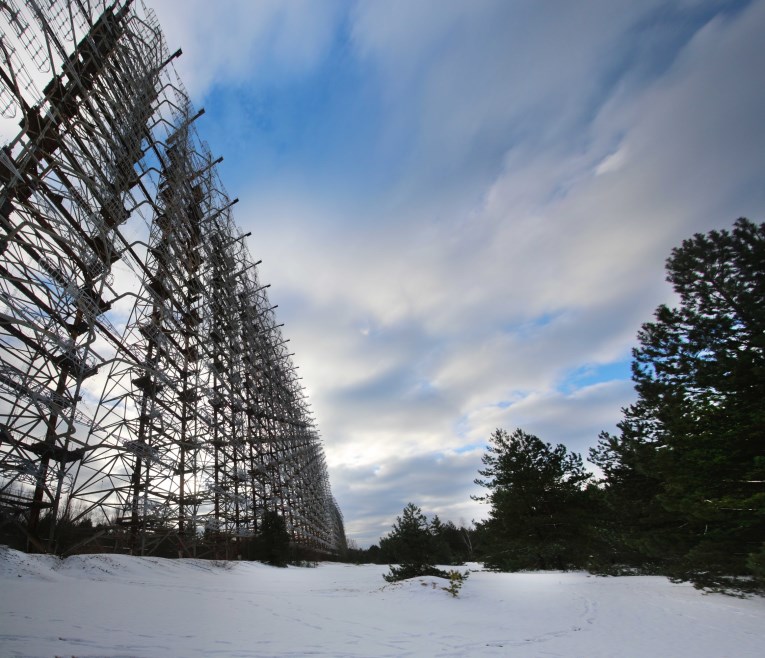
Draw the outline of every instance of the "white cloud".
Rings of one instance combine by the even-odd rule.
[[[607,156],[606,156],[595,169],[595,175],[599,176],[608,173],[618,171],[625,163],[627,159],[628,153],[626,148],[621,147]]]
[[[609,58],[624,57],[618,42],[651,13],[648,6],[617,12],[609,3],[581,10],[524,5],[520,16],[506,3],[454,4],[419,4],[365,3],[357,5],[353,35],[360,55],[375,64],[389,104],[387,134],[400,150],[402,167],[386,203],[368,210],[377,222],[321,221],[322,209],[304,207],[261,231],[263,249],[280,257],[267,267],[276,295],[287,293],[293,304],[287,330],[299,336],[298,360],[303,363],[324,435],[338,497],[362,537],[377,518],[391,520],[406,500],[430,496],[419,484],[422,458],[482,442],[495,426],[520,427],[585,454],[601,429],[611,429],[634,394],[629,380],[559,389],[572,370],[627,360],[638,328],[658,304],[672,299],[662,268],[671,248],[694,232],[727,225],[738,215],[762,216],[765,196],[757,180],[765,162],[765,135],[759,128],[765,109],[763,86],[756,83],[765,52],[757,35],[765,24],[762,3],[730,18],[717,18],[700,30],[658,76],[624,74],[619,84],[602,86]],[[355,501],[368,477],[378,516],[366,517]],[[467,499],[461,485],[441,500],[445,508]],[[371,475],[365,469],[393,463],[398,464],[395,476],[384,466]],[[471,483],[478,456],[460,477]]]
[[[299,76],[310,72],[325,53],[333,37],[339,4],[331,0],[320,3],[298,0],[286,3],[275,0],[229,0],[224,3],[212,3],[205,0],[185,0],[182,12],[175,0],[157,0],[151,4],[157,14],[165,34],[170,52],[182,47],[184,54],[177,67],[190,94],[197,100],[215,86],[240,85],[253,81],[278,83],[279,77]]]

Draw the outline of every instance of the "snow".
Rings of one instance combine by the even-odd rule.
[[[626,657],[635,656],[708,657],[735,656],[739,658],[765,656],[765,598],[741,599],[699,592],[687,584],[674,584],[661,577],[596,577],[580,572],[490,573],[475,566],[457,599],[441,589],[447,581],[428,577],[388,585],[382,578],[385,566],[321,563],[318,567],[278,569],[251,562],[230,563],[105,555],[74,556],[62,561],[50,556],[28,555],[0,547],[0,656],[154,657],[159,656],[549,656]]]

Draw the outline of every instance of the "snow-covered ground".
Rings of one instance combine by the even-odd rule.
[[[216,563],[107,555],[75,556],[62,561],[49,556],[32,556],[0,547],[0,656],[121,656],[442,656],[723,657],[765,657],[765,599],[743,599],[703,594],[686,585],[673,584],[660,577],[600,578],[581,573],[552,572],[507,574],[473,571],[456,600],[440,588],[445,581],[427,578],[389,585],[381,577],[388,568],[324,563],[315,568],[273,568],[256,563]]]

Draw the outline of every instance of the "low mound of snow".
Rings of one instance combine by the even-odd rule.
[[[0,656],[230,656],[541,656],[671,656],[678,658],[729,656],[760,658],[765,644],[765,599],[740,599],[700,593],[688,585],[671,583],[663,577],[598,578],[585,573],[548,572],[505,574],[472,570],[457,599],[440,589],[449,583],[442,578],[422,577],[396,583],[385,583],[386,566],[322,563],[316,568],[275,568],[248,562],[225,563],[106,555],[84,555],[64,559],[0,549]]]

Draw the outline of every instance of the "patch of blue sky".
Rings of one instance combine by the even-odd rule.
[[[523,338],[524,337],[536,335],[541,329],[551,326],[565,315],[565,311],[554,311],[540,314],[534,317],[519,323],[505,324],[500,327],[503,334],[508,334]]]
[[[566,373],[557,387],[559,391],[567,394],[594,385],[614,381],[623,381],[631,379],[631,359],[626,359],[604,364],[585,364]]]
[[[525,399],[532,392],[527,390],[516,390],[512,391],[508,399],[503,399],[490,406],[502,410],[510,409],[513,405]]]
[[[486,440],[481,442],[466,444],[455,448],[452,452],[458,455],[466,454],[474,452],[478,450],[485,451],[487,444]]]
[[[354,193],[360,197],[369,192],[375,176],[391,175],[391,169],[376,159],[381,150],[377,142],[383,117],[373,78],[363,62],[354,56],[346,39],[340,34],[325,57],[310,71],[252,85],[216,86],[205,97],[205,136],[214,152],[225,157],[222,169],[228,187],[268,188],[278,179],[285,176],[312,183],[312,193],[330,195],[342,184],[345,194]]]

